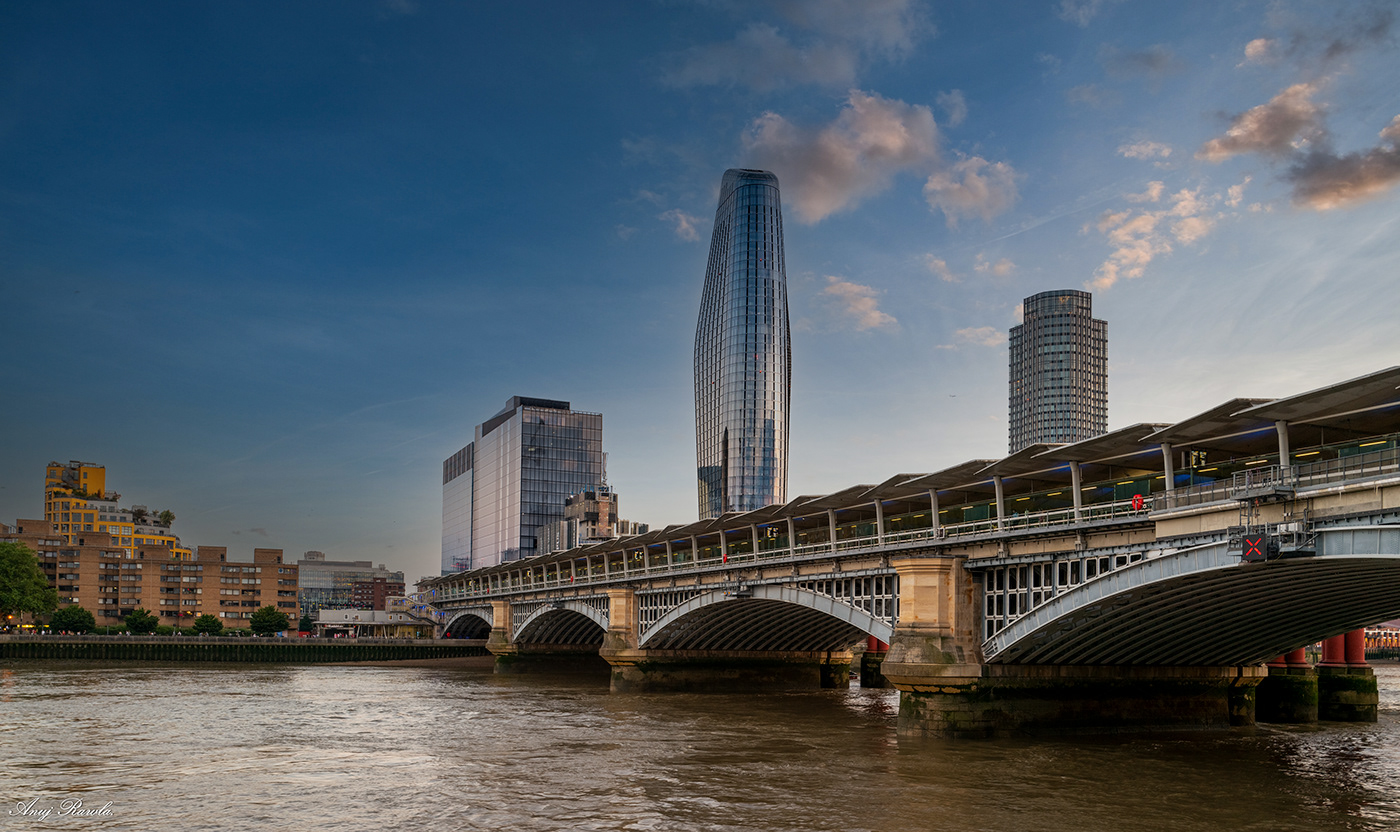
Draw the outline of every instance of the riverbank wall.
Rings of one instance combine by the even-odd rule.
[[[449,639],[349,639],[155,636],[25,636],[0,635],[0,661],[44,659],[75,660],[282,663],[363,663],[436,661],[458,663],[468,658],[489,656],[483,640]]]

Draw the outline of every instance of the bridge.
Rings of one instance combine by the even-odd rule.
[[[452,637],[485,638],[502,672],[572,656],[599,656],[611,666],[614,691],[842,684],[863,642],[884,678],[901,691],[900,730],[907,733],[974,734],[1096,726],[1249,724],[1259,715],[1278,721],[1376,718],[1376,688],[1362,651],[1364,628],[1400,614],[1400,367],[1390,369],[1282,399],[1233,399],[1176,424],[1137,424],[1073,444],[1033,446],[999,460],[974,460],[933,473],[908,474],[819,496],[423,581],[414,601]],[[1305,646],[1324,641],[1323,660],[1315,669],[1302,658]]]

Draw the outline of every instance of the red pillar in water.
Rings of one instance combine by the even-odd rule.
[[[1323,640],[1322,645],[1322,655],[1319,667],[1346,667],[1345,636],[1339,635]]]
[[[1296,666],[1307,667],[1308,665],[1305,648],[1299,648],[1288,653],[1283,657],[1289,666]]]
[[[1344,639],[1344,655],[1346,664],[1351,667],[1363,667],[1367,666],[1365,658],[1365,630],[1363,628],[1345,634],[1342,638]]]

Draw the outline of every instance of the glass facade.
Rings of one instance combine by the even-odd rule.
[[[1107,322],[1092,318],[1092,296],[1085,291],[1061,290],[1040,293],[1024,299],[1023,323],[1011,328],[1009,339],[1009,450],[1012,454],[1034,443],[1075,443],[1107,431]]]
[[[791,353],[778,180],[771,172],[733,169],[725,171],[716,213],[696,335],[694,360],[699,516],[703,519],[734,511],[747,511],[786,501]]]
[[[569,402],[513,397],[501,412],[477,428],[474,442],[444,462],[443,569],[445,574],[532,556],[538,551],[538,528],[563,517],[565,501],[573,493],[598,489],[603,485],[602,414],[571,411]]]

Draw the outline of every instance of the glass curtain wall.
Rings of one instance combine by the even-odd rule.
[[[695,344],[695,380],[699,516],[703,519],[734,511],[746,511],[786,501],[791,356],[778,179],[770,172],[732,169],[724,174],[711,242]]]

